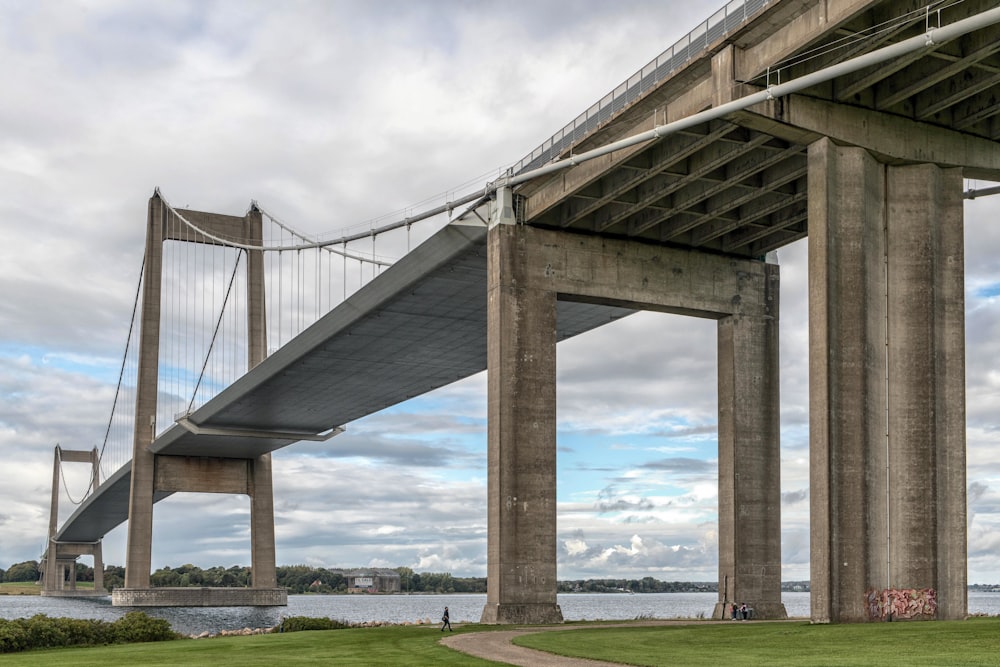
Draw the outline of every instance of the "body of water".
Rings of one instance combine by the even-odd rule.
[[[396,623],[423,621],[438,622],[444,607],[448,605],[452,622],[478,622],[486,601],[485,594],[464,594],[460,595],[290,595],[287,607],[141,608],[150,615],[168,620],[176,631],[187,634],[276,626],[283,616],[325,617],[352,622],[381,621]],[[685,618],[710,617],[717,598],[715,593],[595,594],[559,594],[558,601],[566,620],[629,620],[639,618]],[[113,621],[132,609],[112,606],[109,598],[68,598],[0,595],[0,618],[17,618],[43,614],[53,617],[89,618]],[[969,614],[1000,615],[1000,593],[969,592]],[[784,593],[782,598],[789,616],[806,618],[809,614],[809,593]]]

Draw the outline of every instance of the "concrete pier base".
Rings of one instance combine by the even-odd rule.
[[[46,597],[75,598],[82,598],[105,597],[109,595],[109,591],[102,589],[98,590],[92,589],[85,589],[73,588],[75,589],[53,590],[41,590],[40,595]]]
[[[195,588],[191,587],[175,588],[164,587],[135,589],[117,588],[112,593],[112,606],[141,607],[220,607],[253,606],[287,606],[287,589],[282,588],[264,589],[242,588]]]
[[[560,623],[564,620],[559,604],[546,603],[532,604],[487,604],[484,608],[480,622],[486,624],[543,624]]]

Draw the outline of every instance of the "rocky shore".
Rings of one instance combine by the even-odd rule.
[[[239,636],[247,636],[278,633],[282,632],[282,625],[280,624],[272,627],[260,628],[246,628],[231,630],[223,630],[214,633],[206,631],[199,634],[192,634],[188,636],[192,639],[205,639],[218,637]],[[344,623],[344,627],[355,628],[365,628],[399,626],[411,626],[436,625],[436,622],[429,618],[425,618],[414,621],[405,621],[401,623],[394,623],[383,621],[371,621],[352,623]]]

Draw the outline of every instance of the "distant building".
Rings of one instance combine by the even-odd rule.
[[[393,570],[385,569],[348,569],[330,571],[341,574],[345,579],[348,593],[399,593],[401,589],[401,579],[399,573]]]

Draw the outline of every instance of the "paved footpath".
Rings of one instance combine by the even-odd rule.
[[[577,629],[572,627],[556,626],[547,626],[535,628],[504,631],[488,631],[446,636],[441,642],[451,648],[476,657],[523,667],[621,667],[621,663],[613,663],[601,661],[560,656],[537,650],[516,646],[511,642],[514,638],[524,635],[547,631]]]
[[[545,652],[513,645],[511,640],[523,635],[549,631],[563,631],[581,629],[592,629],[602,627],[631,627],[661,625],[688,625],[705,621],[677,620],[658,620],[626,623],[602,624],[537,626],[506,631],[485,631],[446,636],[442,641],[444,645],[467,654],[480,658],[522,667],[622,667],[622,663],[613,663],[603,661],[560,656]]]
[[[601,624],[536,626],[505,631],[489,631],[465,633],[445,636],[442,640],[443,644],[458,651],[480,658],[522,667],[623,667],[623,663],[614,663],[596,660],[567,657],[513,645],[511,640],[522,635],[551,631],[563,631],[604,627],[630,627],[704,624],[705,621],[675,619],[671,620],[655,620],[608,624]],[[785,623],[808,622],[808,619],[798,618],[776,621],[765,621],[769,623]]]

